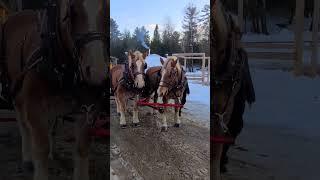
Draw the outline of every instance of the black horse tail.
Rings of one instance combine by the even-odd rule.
[[[244,77],[243,81],[244,89],[244,95],[245,99],[249,104],[253,104],[254,103],[256,99],[255,95],[255,91],[251,76],[250,71],[248,60],[248,56],[246,51],[242,49],[242,59],[243,57],[245,62],[244,73]]]
[[[190,95],[190,89],[189,88],[188,81],[187,82],[186,80],[185,87],[181,101],[181,105],[184,105],[186,102],[186,98],[189,93]],[[182,106],[179,110],[179,116],[181,116],[182,108]]]

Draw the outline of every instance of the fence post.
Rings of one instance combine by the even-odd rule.
[[[303,64],[303,56],[304,40],[303,36],[304,28],[304,12],[305,0],[296,0],[296,10],[295,14],[296,18],[295,29],[295,55],[294,70],[294,74],[296,75],[300,75],[302,70],[301,68]]]
[[[238,16],[239,20],[238,18],[240,29],[240,31],[243,32],[243,2],[244,4],[243,0],[238,0]]]
[[[187,73],[187,60],[185,56],[184,58],[184,68]]]
[[[210,57],[208,57],[208,78],[207,76],[208,85],[210,85]]]
[[[202,85],[206,84],[205,83],[204,79],[205,81],[205,54],[203,54],[202,57]]]
[[[314,4],[313,21],[313,32],[312,34],[313,44],[311,64],[311,72],[313,76],[316,76],[318,67],[317,68],[318,64],[318,39],[319,23],[319,19],[320,1],[318,0],[314,0]]]

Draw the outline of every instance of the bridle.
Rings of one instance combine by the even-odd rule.
[[[174,91],[176,89],[182,89],[183,87],[184,82],[183,81],[183,72],[181,69],[180,76],[181,77],[176,78],[179,73],[178,74],[178,69],[175,67],[171,69],[169,76],[170,77],[169,81],[160,80],[159,88],[160,87],[164,87],[168,88],[168,91],[169,93]],[[163,70],[164,69],[168,66],[169,62],[168,62],[165,67],[162,67],[160,71],[160,75]]]
[[[236,46],[237,41],[240,41],[241,37],[241,33],[237,31],[231,31],[228,37],[228,41],[226,49],[230,49],[230,52],[227,52],[229,56],[224,59],[225,60],[223,61],[228,63],[227,72],[224,72],[220,74],[215,74],[214,77],[214,85],[213,87],[217,89],[222,87],[224,86],[228,86],[227,83],[231,87],[228,91],[228,96],[227,94],[226,102],[220,112],[217,112],[217,110],[214,110],[214,119],[221,127],[224,133],[228,133],[228,128],[225,121],[225,116],[227,115],[229,106],[233,96],[235,96],[238,92],[241,85],[242,77],[242,73],[244,66],[244,58],[241,53],[241,48]],[[226,51],[223,51],[223,53],[226,53]],[[239,40],[239,36],[240,34],[240,38]],[[214,105],[215,109],[216,105]]]
[[[131,80],[135,81],[133,80],[137,77],[135,76],[142,75],[145,80],[145,75],[144,70],[147,69],[147,64],[148,63],[144,62],[143,61],[144,65],[143,71],[140,71],[134,72],[134,67],[135,67],[134,63],[139,60],[135,60],[137,61],[131,63],[129,66],[129,64],[125,64],[129,67],[127,68],[126,68],[130,76]]]

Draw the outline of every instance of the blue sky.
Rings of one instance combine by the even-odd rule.
[[[121,32],[122,32],[126,29],[132,31],[137,27],[145,26],[149,33],[151,37],[152,35],[156,24],[159,24],[161,32],[162,25],[168,20],[165,20],[169,18],[174,26],[176,30],[181,31],[181,28],[184,14],[184,10],[186,6],[190,3],[194,4],[200,12],[205,4],[210,4],[210,0],[110,0],[110,15],[117,23]]]

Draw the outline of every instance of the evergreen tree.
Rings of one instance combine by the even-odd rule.
[[[182,27],[183,27],[184,31],[185,40],[184,44],[185,46],[185,50],[189,52],[194,52],[194,48],[198,39],[199,36],[198,31],[198,23],[199,16],[198,18],[199,13],[197,9],[194,5],[190,4],[186,7],[185,12],[185,14]]]
[[[151,47],[151,52],[156,54],[160,54],[161,52],[161,41],[160,37],[158,24],[157,24],[154,31],[153,36],[153,38],[151,42],[150,49]]]

